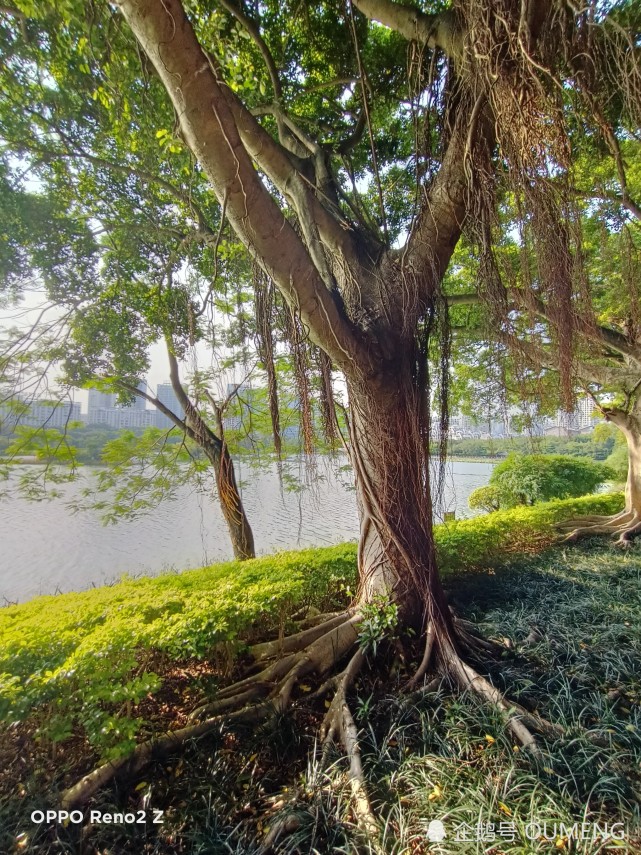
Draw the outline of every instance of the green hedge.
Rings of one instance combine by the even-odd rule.
[[[435,535],[441,570],[446,573],[499,560],[505,553],[526,552],[541,549],[556,539],[555,524],[565,519],[588,514],[615,514],[624,507],[624,495],[618,492],[570,499],[558,500],[527,507],[522,506],[506,511],[496,512],[435,527]]]
[[[114,757],[130,748],[141,723],[120,715],[116,709],[135,704],[161,684],[147,659],[158,651],[176,659],[205,655],[226,642],[233,646],[256,625],[263,630],[275,627],[304,602],[331,609],[351,595],[345,590],[355,577],[355,547],[348,544],[328,549],[283,553],[247,562],[231,562],[182,573],[125,580],[114,585],[76,593],[39,597],[25,604],[0,609],[0,720],[21,720],[35,708],[42,709],[42,729],[49,738],[62,740],[79,724],[104,757]]]
[[[158,651],[174,659],[209,655],[217,645],[238,645],[238,639],[279,624],[306,602],[324,610],[348,601],[356,580],[356,545],[346,544],[334,547],[276,554],[244,563],[232,562],[181,573],[135,579],[127,578],[114,585],[76,593],[39,597],[27,603],[0,609],[0,718],[14,722],[36,712],[42,732],[49,738],[62,741],[79,724],[103,757],[115,757],[131,748],[142,723],[123,714],[123,710],[158,689],[161,679],[151,670]],[[612,494],[548,503],[436,526],[435,533],[440,564],[445,574],[495,561],[506,553],[539,548],[554,539],[554,522],[583,513],[614,513],[623,506],[623,496]]]

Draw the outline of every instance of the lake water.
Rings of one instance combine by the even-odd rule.
[[[182,570],[233,557],[228,536],[215,496],[184,488],[175,499],[161,502],[152,512],[136,519],[104,527],[97,512],[87,511],[71,514],[63,499],[35,503],[13,497],[0,502],[0,601],[21,602],[39,594],[84,589],[116,579],[123,574],[155,575],[169,569]],[[311,485],[301,491],[288,491],[281,483],[275,466],[255,473],[245,464],[239,466],[239,476],[244,482],[243,497],[259,554],[311,546],[325,546],[357,539],[358,523],[355,498],[350,476],[336,471],[346,460],[322,458],[317,459],[312,480],[303,463],[293,460],[286,461],[285,473]],[[448,465],[443,510],[456,511],[457,517],[471,515],[466,503],[470,492],[488,482],[493,465],[486,463],[453,462]],[[72,500],[86,484],[77,482],[65,486],[65,499]],[[94,477],[90,467],[83,471],[83,480]]]

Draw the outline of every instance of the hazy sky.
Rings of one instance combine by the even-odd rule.
[[[49,324],[62,317],[62,311],[47,302],[43,291],[31,290],[26,292],[18,305],[7,307],[0,307],[0,332],[16,327],[25,331],[37,321]],[[158,383],[169,383],[169,365],[164,341],[158,341],[150,350],[151,364],[146,378],[151,392],[155,392]],[[202,370],[209,368],[216,367],[210,350],[204,345],[198,345],[180,365],[181,375],[183,379],[197,367]],[[220,370],[216,372],[222,377],[211,391],[214,396],[220,398],[224,397],[227,382],[239,382],[242,378],[235,376],[232,372]],[[55,386],[57,369],[54,367],[48,371],[45,380],[38,386],[35,397],[46,397],[47,389]],[[81,403],[82,408],[86,413],[88,393],[84,390],[73,390],[73,398]],[[43,315],[43,307],[47,307]]]

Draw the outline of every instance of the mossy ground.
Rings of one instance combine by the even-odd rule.
[[[502,660],[489,663],[486,672],[512,697],[567,728],[567,737],[547,746],[539,762],[516,750],[500,719],[471,696],[454,696],[446,686],[409,704],[399,691],[412,666],[397,657],[393,645],[379,653],[375,674],[365,672],[355,688],[353,705],[361,732],[365,767],[375,811],[383,826],[383,847],[388,853],[518,853],[564,851],[591,853],[606,851],[602,840],[530,839],[533,823],[546,824],[549,837],[555,824],[624,822],[628,839],[609,842],[614,851],[641,852],[638,833],[641,788],[641,549],[620,553],[601,541],[578,547],[553,549],[470,572],[447,573],[446,586],[455,609],[505,645]],[[356,832],[341,755],[331,756],[329,768],[321,768],[314,746],[324,702],[305,702],[305,687],[291,715],[256,729],[225,730],[148,769],[142,777],[99,794],[89,807],[105,811],[163,810],[164,825],[36,825],[29,820],[32,810],[54,807],[57,791],[91,767],[96,754],[79,731],[57,745],[35,738],[36,721],[33,717],[4,731],[1,763],[6,763],[0,799],[0,852],[88,853],[256,853],[264,831],[282,816],[295,817],[297,827],[283,840],[282,853],[365,852]],[[158,652],[152,667],[164,680],[163,687],[139,702],[134,712],[155,727],[179,723],[198,697],[223,678],[227,664],[194,657],[177,658]],[[442,819],[448,835],[442,843],[428,843],[429,821]],[[456,840],[463,822],[473,838],[481,826],[483,839]],[[605,745],[596,746],[585,733],[600,734]]]

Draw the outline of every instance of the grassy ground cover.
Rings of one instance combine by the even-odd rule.
[[[184,758],[158,765],[124,791],[101,793],[96,804],[106,810],[155,808],[165,811],[163,825],[38,827],[28,820],[31,810],[53,806],[57,790],[91,768],[98,756],[114,756],[138,736],[183,723],[187,713],[231,673],[243,640],[286,625],[297,609],[327,608],[347,601],[354,578],[353,546],[288,554],[151,579],[127,580],[108,588],[36,600],[0,611],[0,651],[4,681],[5,726],[0,756],[0,852],[255,852],[263,831],[284,815],[293,831],[282,844],[286,852],[358,851],[340,758],[323,770],[311,750],[322,708],[301,698],[293,717],[254,732],[226,731],[193,747]],[[552,746],[538,765],[514,750],[500,722],[470,698],[452,699],[446,688],[408,701],[396,692],[408,666],[390,650],[385,661],[390,691],[381,695],[366,674],[356,689],[366,764],[388,852],[471,852],[600,851],[601,841],[527,840],[528,823],[581,821],[626,822],[629,836],[635,833],[641,752],[638,657],[641,651],[640,560],[636,552],[622,555],[604,547],[535,553],[554,537],[553,522],[584,511],[609,513],[621,507],[621,496],[600,496],[517,510],[439,527],[437,535],[441,560],[453,604],[461,614],[480,623],[489,636],[504,640],[504,660],[487,671],[510,695],[569,728],[567,738]],[[435,818],[444,820],[449,835],[441,844],[427,842],[428,822]],[[456,825],[483,826],[486,840],[454,840]],[[585,737],[585,729],[600,733],[603,745],[596,746]],[[513,563],[487,568],[511,553],[521,553]],[[641,851],[628,839],[618,851]]]

